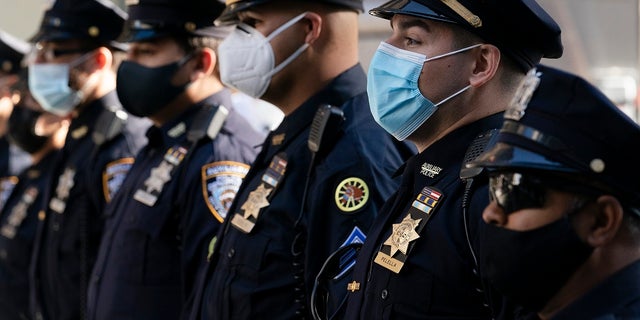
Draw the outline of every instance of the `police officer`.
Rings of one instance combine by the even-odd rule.
[[[28,67],[30,92],[43,109],[70,121],[69,131],[62,152],[50,165],[54,166],[49,185],[43,193],[42,213],[38,217],[41,222],[38,227],[32,264],[32,306],[35,319],[80,319],[84,317],[87,283],[97,252],[104,224],[102,213],[104,206],[115,194],[133,161],[133,157],[146,141],[144,133],[150,122],[130,116],[122,110],[115,91],[115,64],[120,44],[114,41],[121,33],[126,13],[111,2],[103,0],[57,0],[45,12],[39,29],[32,39],[35,44],[35,51]]]
[[[118,69],[117,91],[125,109],[138,116],[148,117],[154,124],[147,132],[149,142],[139,154],[119,193],[107,207],[108,221],[89,289],[89,319],[154,319],[178,319],[191,289],[198,266],[204,262],[209,242],[226,216],[228,208],[265,136],[253,130],[248,121],[234,110],[231,100],[231,91],[223,86],[219,78],[217,46],[232,28],[213,26],[213,22],[225,8],[221,2],[207,0],[142,0],[128,5],[129,16],[123,37],[130,45],[127,56]]]
[[[636,152],[630,152],[640,144],[640,127],[623,113],[596,88],[580,77],[552,68],[539,66],[513,106],[505,113],[504,122],[494,146],[469,165],[473,168],[484,168],[489,175],[490,202],[483,213],[483,220],[487,223],[479,253],[483,275],[505,295],[536,313],[536,319],[637,319],[640,314],[640,205],[640,171],[635,169],[640,159]]]
[[[390,175],[416,151],[407,144],[397,141],[378,126],[371,116],[366,95],[366,78],[358,59],[358,15],[363,9],[360,0],[327,0],[305,1],[271,0],[227,1],[226,11],[215,21],[219,25],[235,25],[235,30],[220,44],[220,61],[222,81],[251,96],[261,98],[279,107],[286,116],[265,142],[261,152],[244,182],[215,241],[208,265],[199,279],[192,315],[193,319],[288,319],[311,316],[309,305],[316,275],[329,254],[338,248],[363,241],[380,206],[398,185]],[[339,271],[347,273],[353,261],[353,251],[346,251]],[[338,276],[336,280],[346,286],[346,277]]]
[[[43,111],[28,92],[26,78],[22,78],[15,88],[20,95],[20,99],[13,109],[7,125],[7,138],[14,145],[19,147],[30,155],[32,164],[16,177],[18,181],[13,191],[9,196],[0,214],[0,318],[4,320],[19,320],[30,319],[29,312],[29,297],[28,272],[38,219],[38,214],[44,191],[48,183],[47,174],[52,168],[51,164],[59,149],[63,146],[68,128],[70,122],[51,114],[43,115]]]
[[[492,129],[499,128],[502,117],[520,82],[530,68],[543,57],[556,58],[561,55],[560,28],[533,0],[485,1],[393,0],[369,11],[371,15],[390,20],[392,35],[380,44],[371,61],[368,74],[368,92],[372,114],[379,124],[398,139],[412,141],[421,152],[405,164],[401,187],[386,203],[358,256],[352,279],[345,289],[348,296],[345,319],[408,319],[427,318],[450,319],[488,319],[501,317],[502,299],[489,290],[484,293],[475,262],[477,226],[481,221],[481,212],[487,202],[485,185],[466,178],[469,172],[461,171],[462,163],[477,156]],[[508,319],[512,310],[504,310]]]
[[[4,202],[17,182],[17,175],[29,165],[30,161],[28,153],[14,145],[10,144],[6,136],[8,119],[19,96],[12,88],[19,80],[19,73],[23,68],[23,61],[25,56],[30,50],[30,44],[0,29],[0,209],[4,206]]]

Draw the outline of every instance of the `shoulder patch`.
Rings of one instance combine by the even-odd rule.
[[[340,210],[344,212],[353,212],[363,207],[367,202],[370,194],[368,186],[364,180],[356,177],[349,177],[339,183],[335,191],[335,203]]]
[[[19,181],[18,177],[14,176],[7,176],[9,177],[0,178],[0,210],[3,208],[7,200],[15,187]]]
[[[229,208],[244,178],[249,170],[250,166],[243,163],[232,161],[220,161],[207,164],[202,167],[202,189],[205,202],[213,215],[219,222],[223,222],[226,217]]]
[[[127,158],[122,158],[111,162],[107,164],[103,173],[102,184],[103,182],[103,191],[105,198],[106,202],[110,202],[115,194],[119,189],[132,166],[134,162],[134,158],[131,157]]]

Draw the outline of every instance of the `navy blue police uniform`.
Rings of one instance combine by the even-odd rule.
[[[327,256],[342,245],[362,242],[379,207],[398,185],[390,176],[414,151],[411,147],[394,139],[380,128],[371,116],[365,91],[367,80],[359,63],[338,76],[325,88],[317,93],[284,119],[280,126],[267,138],[261,152],[242,185],[216,240],[214,251],[206,271],[206,280],[200,279],[192,317],[199,319],[247,319],[290,318],[307,314],[305,297],[310,297],[315,277]],[[334,141],[321,141],[327,146],[321,146],[314,165],[308,143],[312,121],[319,107],[324,104],[336,105],[344,114],[344,121]],[[349,269],[348,257],[342,271]]]
[[[108,221],[96,264],[93,270],[88,295],[89,319],[97,320],[108,319],[179,319],[192,288],[197,269],[205,260],[209,241],[216,233],[250,165],[258,153],[265,135],[254,130],[247,120],[233,108],[230,89],[223,88],[201,101],[190,106],[182,113],[164,123],[152,126],[147,133],[149,143],[140,152],[118,195],[106,209]],[[130,42],[144,42],[169,37],[179,42],[185,39],[207,39],[217,41],[231,29],[214,27],[212,23],[225,7],[222,3],[207,0],[186,2],[171,1],[141,1],[128,7],[129,19],[123,37]],[[170,108],[167,100],[161,108]]]
[[[147,120],[130,116],[124,112],[114,90],[95,100],[88,102],[71,121],[65,144],[56,158],[50,163],[52,167],[47,188],[45,187],[30,269],[30,308],[35,319],[82,319],[86,311],[86,292],[90,273],[95,261],[104,225],[103,208],[117,192],[133,161],[135,155],[146,142],[145,132],[151,123]],[[122,30],[126,14],[111,2],[91,0],[75,1],[57,0],[45,13],[39,30],[31,41],[65,41],[71,39],[81,39],[114,49],[117,44],[115,40]]]
[[[347,303],[335,316],[344,319],[491,319],[501,314],[515,313],[493,290],[486,290],[478,274],[474,253],[471,249],[481,217],[482,211],[488,202],[486,184],[461,178],[462,163],[471,156],[477,156],[482,145],[488,141],[494,129],[499,128],[502,122],[502,114],[498,113],[481,119],[452,131],[406,162],[403,169],[401,185],[385,204],[358,255],[352,277],[347,287],[341,288],[347,292]],[[559,39],[559,30],[553,21],[542,21],[546,15],[520,1],[511,3],[460,1],[461,7],[450,8],[444,1],[426,0],[401,1],[393,0],[371,10],[369,14],[389,19],[396,13],[455,24],[471,31],[490,43],[494,42],[501,50],[525,70],[529,68],[543,56],[559,56],[562,49]],[[513,42],[501,27],[515,25],[510,30],[537,28],[528,39]],[[482,21],[481,27],[469,25],[475,16]],[[502,16],[506,11],[516,19],[508,18]],[[526,20],[529,25],[520,24],[517,19]]]
[[[226,215],[226,211],[251,163],[259,150],[256,146],[264,138],[252,130],[248,123],[231,108],[230,92],[225,89],[193,107],[184,114],[160,128],[152,127],[148,133],[149,144],[140,152],[130,173],[122,187],[122,193],[107,207],[108,224],[96,265],[93,271],[89,294],[90,319],[177,319],[181,313],[185,297],[189,295],[198,266],[204,259],[208,242]],[[198,144],[195,149],[187,139],[188,131],[196,117],[203,117],[199,112],[206,104],[227,106],[230,112],[221,130],[213,141]]]
[[[624,210],[622,224],[630,224],[617,230],[616,238],[621,237],[621,232],[629,237],[628,241],[637,241],[636,231],[626,232],[621,229],[637,229],[640,212],[640,190],[637,185],[640,172],[631,168],[637,164],[638,158],[624,152],[636,146],[640,138],[640,127],[593,85],[580,77],[548,66],[538,65],[528,74],[533,80],[523,82],[522,95],[513,101],[520,101],[505,112],[503,125],[488,149],[467,165],[477,175],[499,172],[506,173],[521,173],[536,177],[544,177],[545,181],[571,193],[592,197],[605,194],[614,196],[621,204]],[[589,248],[583,262],[567,262],[557,254],[571,256],[567,249],[579,251],[578,247],[560,246],[561,251],[545,248],[552,252],[547,256],[566,268],[566,278],[551,275],[533,266],[505,276],[487,272],[489,268],[498,270],[510,267],[496,257],[496,251],[525,249],[533,243],[544,246],[545,242],[536,242],[536,237],[529,236],[526,244],[515,242],[511,245],[498,248],[492,244],[503,239],[492,225],[482,223],[478,256],[482,274],[514,301],[531,309],[533,304],[548,306],[550,298],[566,291],[565,283],[578,281],[580,286],[593,286],[585,289],[582,295],[568,298],[566,305],[551,306],[553,320],[590,319],[638,319],[640,315],[640,262],[637,257],[623,253],[625,266],[613,262],[602,262],[608,265],[609,274],[581,275],[578,266],[588,264],[590,269],[600,267],[591,265],[592,259],[586,260],[594,248]],[[509,201],[514,205],[527,208],[530,204],[521,197],[513,197]],[[628,247],[627,242],[613,244],[609,243],[595,250],[614,250],[620,246]],[[553,246],[562,241],[547,228],[544,237],[553,236]],[[539,287],[524,284],[533,281],[545,282],[549,285]],[[539,319],[536,313],[524,314],[521,319]],[[504,288],[506,280],[511,287],[521,287],[522,289]],[[509,255],[510,260],[522,258]],[[502,208],[508,214],[509,209]]]
[[[50,152],[37,163],[24,170],[18,177],[19,181],[8,198],[4,207],[0,213],[0,304],[1,320],[18,320],[29,319],[29,294],[28,273],[31,256],[38,220],[39,204],[42,200],[43,192],[47,185],[46,177],[52,162],[57,152]]]
[[[17,175],[24,169],[30,165],[30,158],[28,154],[19,148],[11,145],[5,133],[0,132],[0,211],[2,208],[7,198],[11,193],[17,182]],[[27,42],[15,37],[12,35],[0,30],[0,90],[3,90],[0,95],[13,95],[13,90],[11,81],[6,81],[3,77],[13,76],[18,77],[22,69],[24,56],[28,53],[31,47]],[[10,108],[12,107],[0,104],[0,113],[6,112],[5,108]]]
[[[96,257],[104,225],[103,208],[117,191],[134,160],[134,155],[147,142],[144,133],[139,131],[147,127],[149,123],[140,121],[128,121],[122,131],[107,141],[99,145],[92,138],[102,114],[112,113],[108,108],[120,104],[114,91],[99,99],[94,101],[71,123],[64,147],[59,155],[50,165],[55,167],[51,175],[49,187],[45,190],[43,214],[39,215],[40,223],[36,237],[32,267],[33,286],[32,295],[36,314],[45,314],[45,319],[80,319],[80,313],[85,307],[83,302],[88,279]]]

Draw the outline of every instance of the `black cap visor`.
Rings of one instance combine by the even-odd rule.
[[[416,1],[408,0],[393,0],[383,4],[380,6],[369,10],[369,14],[380,18],[389,19],[395,14],[401,14],[413,16],[426,19],[452,23],[457,23],[457,22],[444,15],[438,13]]]
[[[484,152],[476,159],[465,165],[469,168],[476,168],[478,167],[490,169],[518,169],[537,170],[552,171],[562,173],[577,173],[578,171],[563,164],[526,149],[502,142],[498,142],[490,149]]]
[[[238,24],[239,20],[237,14],[242,11],[244,11],[254,6],[268,2],[269,0],[255,0],[253,1],[237,1],[232,3],[228,3],[223,11],[220,15],[215,21],[215,26],[225,26]]]

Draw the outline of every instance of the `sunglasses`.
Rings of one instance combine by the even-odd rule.
[[[514,172],[500,173],[494,174],[489,177],[489,194],[491,201],[495,200],[500,207],[508,214],[527,208],[543,208],[546,200],[546,195],[549,188],[548,184],[543,183],[543,181],[532,176]]]

